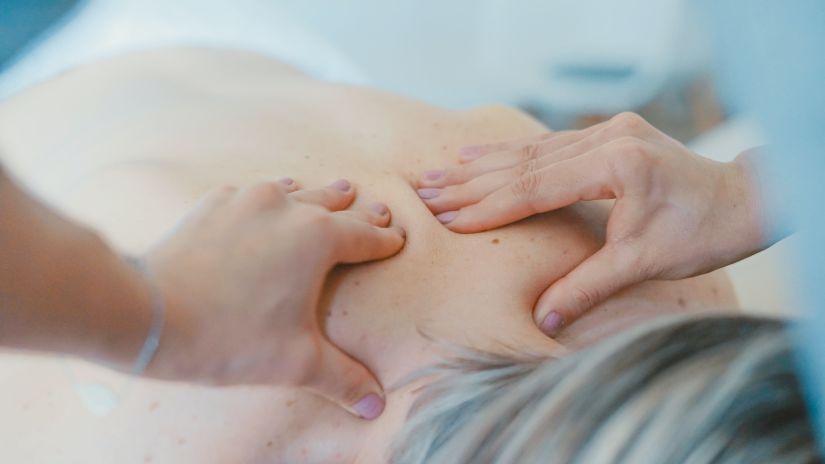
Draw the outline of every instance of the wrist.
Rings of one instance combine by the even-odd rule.
[[[144,341],[131,369],[131,373],[138,376],[143,375],[146,370],[148,365],[152,362],[158,349],[165,323],[166,313],[166,303],[164,295],[157,283],[151,274],[144,261],[137,258],[125,258],[134,270],[138,270],[150,288],[151,322]]]
[[[740,246],[738,259],[754,254],[767,248],[775,241],[770,239],[767,226],[765,210],[755,163],[750,153],[746,151],[737,156],[731,163],[727,182],[731,193],[731,214],[730,219],[736,227],[732,228],[736,230],[735,239]]]
[[[105,246],[104,256],[99,259],[103,264],[86,287],[89,294],[87,298],[94,314],[89,329],[94,347],[91,357],[121,371],[131,371],[151,329],[153,321],[153,294],[151,286],[145,275],[117,255],[113,253]]]
[[[174,289],[175,285],[162,270],[156,266],[149,257],[144,257],[143,263],[146,275],[151,279],[154,290],[160,297],[164,306],[164,314],[163,329],[158,340],[158,345],[152,360],[145,368],[144,376],[167,380],[190,380],[197,375],[196,370],[196,360],[192,358],[192,353],[196,352],[194,344],[196,329],[189,306],[179,299]]]

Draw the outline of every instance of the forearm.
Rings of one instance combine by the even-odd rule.
[[[96,234],[61,217],[29,196],[0,170],[0,346],[23,349],[64,353],[124,367],[134,360],[146,336],[151,318],[149,293],[139,274],[117,257]]]

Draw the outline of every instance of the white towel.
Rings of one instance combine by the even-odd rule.
[[[25,53],[0,76],[0,98],[8,97],[30,86],[44,81],[68,69],[124,53],[166,46],[197,46],[231,48],[255,52],[284,61],[315,77],[334,81],[362,84],[368,82],[363,73],[342,53],[287,13],[274,2],[267,0],[121,0],[87,0]]]

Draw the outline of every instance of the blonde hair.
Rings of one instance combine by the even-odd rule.
[[[427,372],[440,374],[440,378],[422,390],[394,447],[391,462],[399,464],[428,463],[576,463],[587,464],[614,463],[811,463],[820,461],[794,366],[792,349],[781,321],[744,316],[694,317],[664,320],[620,334],[591,348],[557,360],[488,354],[468,350]]]

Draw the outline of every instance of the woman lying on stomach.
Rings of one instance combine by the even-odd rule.
[[[379,198],[391,208],[394,223],[406,229],[407,243],[398,255],[384,261],[335,269],[325,286],[319,316],[330,340],[369,368],[386,389],[386,409],[380,418],[368,423],[309,393],[285,388],[213,388],[145,380],[136,381],[114,412],[102,419],[87,413],[71,389],[78,376],[69,376],[63,362],[6,357],[3,361],[3,452],[7,461],[68,462],[385,462],[414,402],[431,377],[408,382],[410,376],[453,355],[444,346],[464,347],[491,359],[513,357],[515,373],[548,358],[561,357],[656,315],[735,308],[735,297],[723,271],[677,281],[648,282],[629,288],[606,301],[553,339],[540,332],[530,313],[540,292],[602,246],[606,209],[591,203],[533,217],[500,229],[469,235],[457,234],[443,227],[418,197],[416,181],[421,170],[449,163],[462,145],[536,136],[548,130],[518,110],[496,107],[456,113],[378,91],[317,81],[270,59],[247,53],[196,49],[166,49],[130,55],[80,68],[6,101],[0,108],[0,138],[10,169],[34,190],[66,213],[97,228],[119,248],[131,253],[144,253],[203,194],[222,185],[244,185],[289,174],[306,187],[325,185],[336,178],[348,178],[360,194],[355,203]],[[499,366],[480,364],[494,386],[500,381]],[[95,378],[115,384],[123,380],[118,374],[94,371]],[[89,367],[70,365],[71,374]]]

